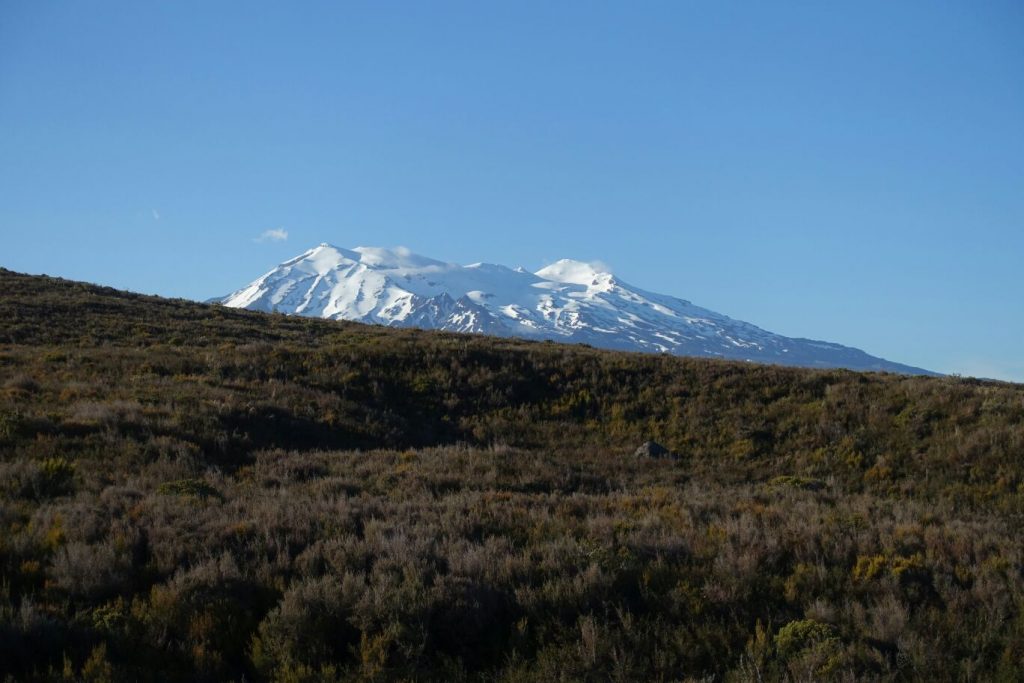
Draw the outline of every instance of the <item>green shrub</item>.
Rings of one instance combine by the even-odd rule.
[[[44,459],[39,465],[40,483],[40,497],[50,497],[62,495],[72,492],[76,466],[63,457]]]
[[[786,658],[825,645],[838,642],[835,630],[829,625],[809,619],[805,619],[791,622],[780,628],[775,637],[775,647],[780,656]]]

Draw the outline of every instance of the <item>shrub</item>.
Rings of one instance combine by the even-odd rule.
[[[789,657],[819,646],[838,640],[832,627],[823,623],[808,619],[791,622],[780,628],[775,637],[775,646],[779,654],[783,657]]]
[[[215,498],[222,501],[224,498],[218,490],[206,482],[200,479],[182,479],[161,483],[157,488],[157,493],[165,495],[170,495],[184,497],[191,497],[203,500],[210,498]]]
[[[812,491],[817,491],[822,489],[826,486],[822,481],[809,477],[789,475],[781,475],[770,480],[769,486],[776,488],[788,487]]]
[[[340,581],[331,577],[304,580],[290,587],[279,603],[260,625],[252,646],[252,659],[257,669],[269,677],[284,677],[287,672],[306,672],[310,675],[326,672],[332,663],[353,662],[353,654],[362,647],[364,635],[351,623],[354,619],[353,609],[363,590],[362,582],[350,575]]]

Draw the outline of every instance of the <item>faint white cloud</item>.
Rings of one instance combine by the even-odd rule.
[[[262,243],[262,242],[273,241],[277,242],[286,241],[289,235],[288,231],[282,228],[277,228],[275,229],[270,229],[266,230],[258,237],[254,241]]]
[[[571,261],[588,267],[596,273],[602,273],[613,274],[612,266],[606,262],[601,260],[579,260],[570,258],[552,259],[548,258],[541,261],[541,269],[546,268],[561,261]]]
[[[160,220],[161,216],[157,209],[153,208],[155,209],[152,209],[152,215],[154,220]]]

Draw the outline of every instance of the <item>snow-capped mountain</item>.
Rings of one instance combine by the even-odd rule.
[[[349,251],[325,243],[283,263],[245,287],[216,301],[230,307],[379,324],[585,343],[604,348],[715,357],[802,366],[917,373],[927,371],[873,357],[857,349],[826,342],[784,337],[711,311],[675,297],[648,292],[621,281],[605,269],[565,258],[534,273],[499,265],[480,263],[463,266],[416,255],[405,249],[358,247]]]

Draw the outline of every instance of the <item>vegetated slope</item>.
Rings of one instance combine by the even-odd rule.
[[[413,678],[421,680],[686,679],[762,680],[850,675],[866,679],[1020,679],[1024,650],[1021,524],[1024,520],[1024,386],[990,382],[812,370],[593,350],[586,347],[359,325],[231,310],[0,271],[0,672],[16,679],[73,677],[133,680],[337,680]],[[634,458],[633,448],[652,437],[677,452],[678,459]]]
[[[494,264],[479,263],[464,267],[413,254],[407,250],[360,247],[350,250],[323,244],[283,263],[245,287],[219,300],[229,307],[398,326],[583,343],[610,349],[657,352],[824,368],[834,367],[934,375],[927,371],[873,357],[860,350],[833,343],[784,337],[670,296],[647,292],[622,281],[602,267],[565,258],[534,273]]]

